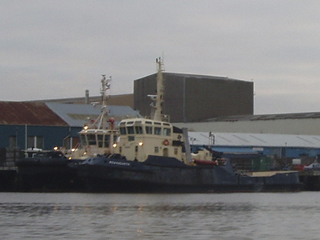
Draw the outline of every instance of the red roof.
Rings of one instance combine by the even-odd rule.
[[[56,126],[68,126],[66,122],[63,120],[48,107],[45,103],[25,102],[0,102],[0,124],[5,125],[33,125]]]

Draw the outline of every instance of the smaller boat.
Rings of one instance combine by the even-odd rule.
[[[115,120],[112,118],[108,118],[107,96],[107,92],[110,88],[111,77],[107,79],[104,74],[101,81],[102,85],[101,93],[102,99],[101,112],[99,116],[95,119],[89,119],[84,125],[83,129],[79,133],[80,143],[76,147],[71,150],[67,150],[64,148],[55,148],[63,152],[66,157],[71,160],[74,159],[79,159],[84,160],[88,158],[93,156],[113,153],[115,148],[117,147],[116,141],[119,134],[115,127],[114,128]]]
[[[80,138],[80,142],[79,146],[69,152],[63,148],[56,148],[53,150],[47,151],[43,151],[39,149],[34,149],[26,152],[26,157],[18,160],[16,163],[18,170],[18,174],[20,189],[24,191],[81,191],[84,189],[81,181],[77,175],[77,166],[87,158],[105,154],[112,154],[117,146],[115,143],[118,136],[118,132],[114,127],[114,119],[112,118],[108,119],[107,98],[106,92],[110,87],[111,78],[107,79],[104,74],[101,81],[102,85],[101,93],[102,95],[102,101],[101,112],[97,119],[86,122],[83,128],[79,133]]]

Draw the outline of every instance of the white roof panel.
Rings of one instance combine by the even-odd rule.
[[[320,148],[320,136],[314,135],[301,135],[279,134],[265,134],[243,133],[213,133],[215,141],[215,146],[232,146],[255,147],[301,147]],[[209,136],[209,132],[189,132],[189,138],[190,144],[199,145],[208,145],[210,140]]]
[[[101,105],[96,105],[94,108],[92,105],[78,104],[72,104],[50,103],[46,103],[49,108],[53,111],[61,118],[66,122],[67,122],[69,126],[78,127],[82,127],[89,116],[92,120],[98,117],[101,111]],[[108,116],[115,118],[116,124],[122,119],[128,116],[134,117],[139,116],[139,113],[128,106],[108,106]]]

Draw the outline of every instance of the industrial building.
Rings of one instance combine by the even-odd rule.
[[[253,115],[254,100],[253,93],[253,82],[244,81],[225,77],[221,77],[174,73],[164,73],[165,85],[163,113],[169,116],[170,121],[176,126],[188,128],[190,137],[190,143],[195,146],[205,145],[208,140],[200,137],[211,133],[216,139],[214,146],[216,150],[224,150],[236,152],[258,152],[269,155],[283,157],[318,156],[320,147],[320,113],[300,113]],[[22,149],[33,147],[45,149],[51,149],[57,145],[73,148],[78,142],[78,134],[88,117],[94,118],[100,114],[99,108],[93,108],[88,102],[99,102],[101,97],[89,97],[87,90],[83,97],[23,102],[0,102],[0,111],[7,113],[0,117],[0,129],[2,134],[0,138],[0,148],[9,148],[18,147]],[[134,81],[134,94],[127,94],[111,96],[108,101],[109,115],[119,120],[128,116],[150,116],[152,100],[147,95],[156,95],[156,73]],[[243,139],[236,143],[235,139]]]
[[[310,112],[308,113],[273,114],[257,115],[229,116],[224,118],[223,116],[192,123],[175,123],[176,126],[181,127],[187,127],[190,131],[201,132],[212,132],[241,133],[275,134],[311,135],[320,135],[320,112]]]
[[[244,81],[225,77],[206,76],[190,74],[168,73],[164,73],[164,99],[163,110],[170,118],[170,122],[196,122],[211,118],[222,116],[249,115],[253,115],[253,82]],[[151,111],[150,105],[151,101],[148,95],[156,95],[156,73],[134,81],[134,108],[140,111],[141,115],[150,117]]]
[[[100,113],[101,106],[97,105],[96,107],[86,104],[72,104],[28,102],[0,102],[0,111],[4,113],[0,117],[0,130],[1,134],[0,141],[0,149],[11,148],[17,148],[22,149],[35,148],[49,150],[56,146],[63,146],[67,148],[75,147],[79,141],[78,133],[82,128],[86,121],[97,118]],[[108,106],[108,115],[117,121],[128,116],[139,116],[139,114],[131,108],[127,106]]]
[[[283,134],[269,134],[247,133],[205,132],[189,132],[189,140],[191,145],[196,148],[198,146],[209,146],[215,151],[227,153],[250,154],[258,154],[280,158],[288,158],[311,157],[316,158],[320,153],[320,135],[305,135]]]

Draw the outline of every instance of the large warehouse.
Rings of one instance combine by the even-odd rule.
[[[320,112],[309,112],[307,113],[274,114],[256,115],[247,115],[223,117],[218,117],[199,122],[189,123],[176,123],[175,125],[179,127],[187,127],[190,131],[201,132],[213,132],[246,133],[269,134],[284,134],[307,135],[320,135]]]
[[[194,122],[220,116],[249,115],[253,115],[253,82],[233,79],[225,77],[207,76],[190,74],[168,73],[164,73],[164,83],[165,87],[164,94],[164,106],[163,104],[164,113],[170,116],[170,122]],[[156,95],[156,73],[134,81],[134,108],[140,111],[141,115],[150,116],[151,110],[150,105],[151,101],[148,95]]]

